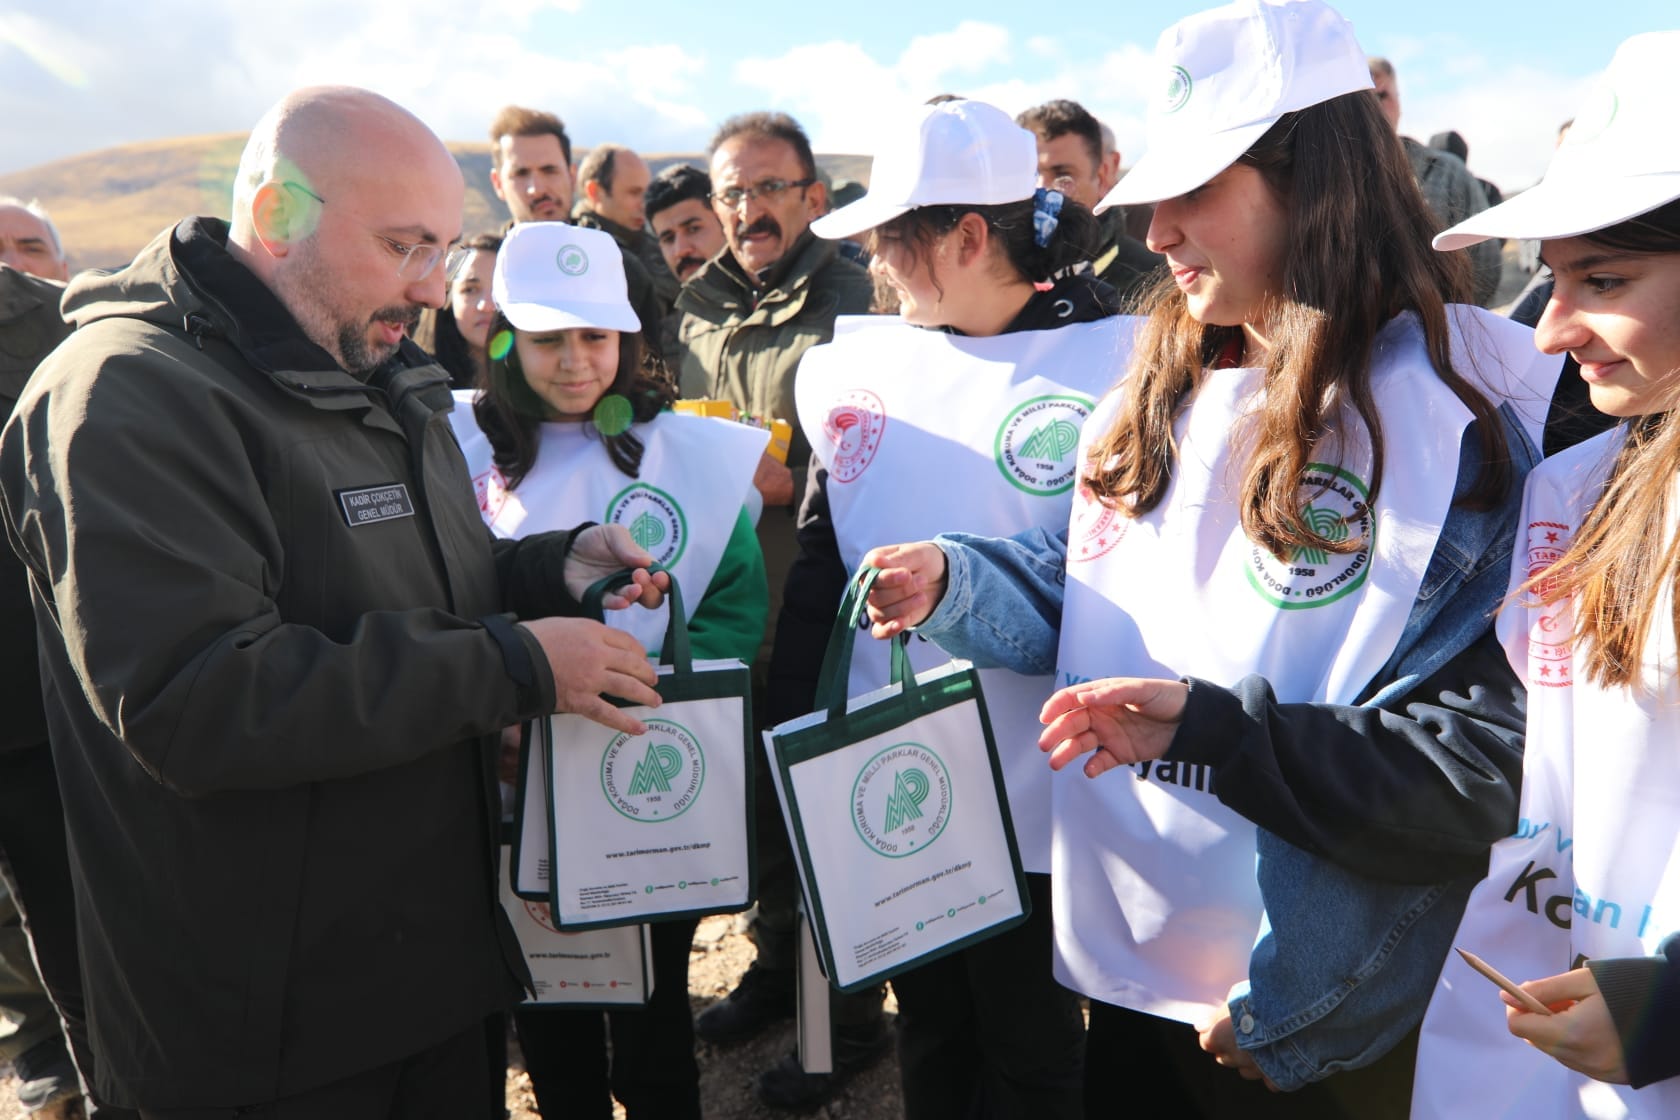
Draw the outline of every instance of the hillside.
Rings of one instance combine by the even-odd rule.
[[[80,155],[0,176],[0,194],[39,200],[50,211],[63,236],[74,269],[116,267],[130,260],[156,233],[190,213],[227,216],[233,175],[246,138],[243,132],[142,142]],[[467,185],[463,229],[469,234],[499,227],[507,218],[506,209],[490,190],[488,143],[451,142],[449,146],[463,170]],[[869,157],[846,155],[820,155],[818,164],[833,177],[868,181]],[[705,165],[703,156],[696,154],[644,154],[655,171],[677,161]]]

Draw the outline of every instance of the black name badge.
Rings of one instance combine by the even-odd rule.
[[[347,524],[353,528],[390,520],[414,516],[415,508],[405,484],[391,483],[375,486],[335,491]]]

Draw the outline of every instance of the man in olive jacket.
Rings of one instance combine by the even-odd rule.
[[[868,313],[874,289],[866,270],[839,255],[836,243],[815,238],[807,228],[828,206],[808,139],[798,124],[783,113],[751,113],[728,119],[710,145],[713,208],[723,226],[726,247],[684,284],[678,297],[681,393],[684,397],[728,399],[745,417],[786,420],[794,427],[786,465],[766,455],[754,481],[765,502],[758,528],[771,593],[770,619],[779,615],[786,576],[798,550],[795,529],[796,498],[804,492],[811,448],[798,423],[793,382],[804,352],[833,338],[836,316]],[[728,999],[708,1009],[695,1024],[698,1035],[716,1044],[743,1040],[793,1012],[797,890],[792,857],[765,767],[756,796],[759,847],[759,909],[751,930],[759,951],[755,964]],[[791,1055],[760,1077],[760,1098],[780,1108],[813,1109],[833,1093],[845,1078],[879,1054],[884,1040],[878,992],[835,998],[836,1076],[804,1074]],[[755,667],[755,700],[766,702],[773,620]]]
[[[87,1005],[101,1096],[147,1117],[479,1115],[488,1091],[482,1020],[517,999],[529,976],[497,898],[495,742],[500,728],[562,708],[635,730],[599,693],[648,702],[653,676],[633,639],[568,613],[593,574],[647,558],[602,528],[491,545],[448,423],[447,375],[405,338],[423,306],[442,306],[447,272],[438,259],[460,233],[463,183],[453,157],[417,118],[368,91],[318,87],[289,94],[254,129],[235,182],[232,224],[192,218],[160,236],[124,271],[78,277],[63,304],[76,333],[36,372],[0,439],[0,493],[11,543],[28,567],[42,641],[47,716],[70,840]],[[630,597],[656,598],[642,572]]]

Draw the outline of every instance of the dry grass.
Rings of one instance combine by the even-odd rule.
[[[0,177],[0,194],[39,200],[51,212],[68,248],[73,270],[121,267],[161,231],[188,215],[228,216],[232,180],[245,139],[243,132],[142,142],[80,155]],[[508,219],[505,207],[493,194],[489,183],[490,151],[487,142],[456,142],[448,145],[462,168],[467,186],[462,229],[468,234],[496,230]],[[869,160],[864,156],[819,156],[819,163],[834,177],[867,181]],[[654,171],[675,162],[706,163],[702,154],[662,153],[645,156]]]

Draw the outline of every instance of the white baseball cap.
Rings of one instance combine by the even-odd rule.
[[[862,198],[811,223],[811,230],[820,237],[836,240],[869,230],[920,206],[948,204],[990,205],[1031,199],[1037,186],[1037,144],[1035,136],[997,107],[977,100],[957,100],[924,107],[915,117],[892,128],[873,158],[868,191]]]
[[[1440,233],[1432,242],[1437,250],[1452,251],[1493,237],[1543,240],[1576,236],[1617,224],[1680,198],[1680,122],[1675,121],[1671,72],[1680,56],[1680,30],[1639,34],[1623,42],[1557,148],[1542,180],[1531,188]]]
[[[628,300],[622,253],[610,235],[603,231],[554,222],[517,223],[508,233],[497,256],[492,281],[492,296],[497,307],[518,330],[534,332],[593,327],[628,332],[639,332],[643,327]]]
[[[1114,205],[1154,202],[1181,195],[1205,183],[1236,161],[1282,116],[1347,93],[1373,88],[1365,53],[1354,36],[1352,25],[1322,0],[1241,0],[1191,16],[1166,29],[1158,41],[1155,57],[1157,94],[1147,110],[1147,151],[1095,208],[1098,213]]]

